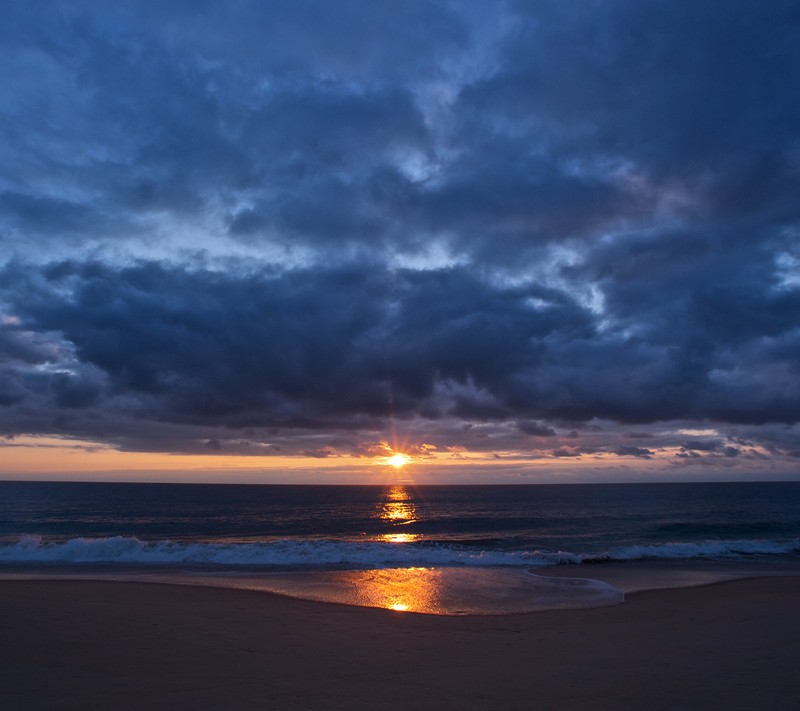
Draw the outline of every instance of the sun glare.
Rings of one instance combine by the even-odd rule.
[[[411,461],[410,456],[400,452],[398,452],[387,458],[386,463],[398,469],[403,467]]]

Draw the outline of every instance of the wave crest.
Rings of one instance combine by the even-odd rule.
[[[28,535],[20,538],[16,543],[0,546],[0,562],[26,564],[122,564],[296,567],[496,566],[542,567],[554,565],[646,560],[731,559],[755,556],[785,555],[800,552],[800,540],[781,541],[761,540],[707,541],[692,543],[675,542],[656,545],[631,545],[597,553],[537,550],[533,551],[489,551],[432,543],[403,544],[372,541],[356,542],[283,539],[269,542],[233,543],[155,541],[147,542],[133,537],[75,538],[64,541],[46,541],[40,536]]]
[[[253,543],[181,543],[170,541],[145,542],[133,537],[75,538],[62,542],[46,542],[41,537],[28,535],[21,538],[17,544],[0,546],[0,561],[18,563],[100,563],[177,565],[282,566],[345,566],[352,565],[370,567],[409,565],[546,565],[550,563],[525,553],[510,553],[469,550],[440,545],[422,546],[380,542],[348,542],[317,540],[283,540]]]

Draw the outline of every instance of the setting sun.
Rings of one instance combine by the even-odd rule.
[[[401,468],[407,464],[410,463],[411,459],[408,455],[398,452],[387,458],[386,463],[396,468]]]

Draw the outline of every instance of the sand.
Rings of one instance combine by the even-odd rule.
[[[617,607],[506,616],[441,617],[309,602],[259,592],[152,584],[74,581],[0,581],[0,709],[402,709],[406,710],[527,709],[800,709],[800,578],[772,578],[740,581],[695,588],[635,593]]]

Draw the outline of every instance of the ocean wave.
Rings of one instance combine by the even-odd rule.
[[[350,542],[319,540],[282,540],[254,543],[182,543],[169,541],[145,542],[133,537],[75,538],[61,542],[48,542],[37,536],[24,536],[16,544],[0,546],[0,562],[19,563],[80,563],[181,565],[274,566],[353,566],[367,567],[429,565],[547,565],[551,562],[526,553],[509,553],[462,549],[441,545],[424,546],[381,542]]]
[[[653,545],[633,545],[615,548],[603,553],[581,557],[583,562],[624,561],[645,560],[722,559],[741,558],[755,556],[766,556],[785,555],[800,552],[800,539],[781,541],[759,539],[755,540],[709,540],[698,542],[676,542]]]
[[[489,566],[514,566],[543,567],[562,564],[586,564],[619,561],[700,559],[727,559],[754,556],[784,555],[800,552],[800,540],[782,541],[757,540],[713,541],[623,546],[600,552],[586,553],[563,551],[490,551],[432,543],[401,544],[375,541],[359,542],[284,539],[266,542],[240,543],[145,541],[132,537],[74,538],[64,541],[47,541],[37,535],[26,535],[13,544],[0,545],[0,563],[33,564],[98,564],[239,566],[294,567],[334,567]]]

